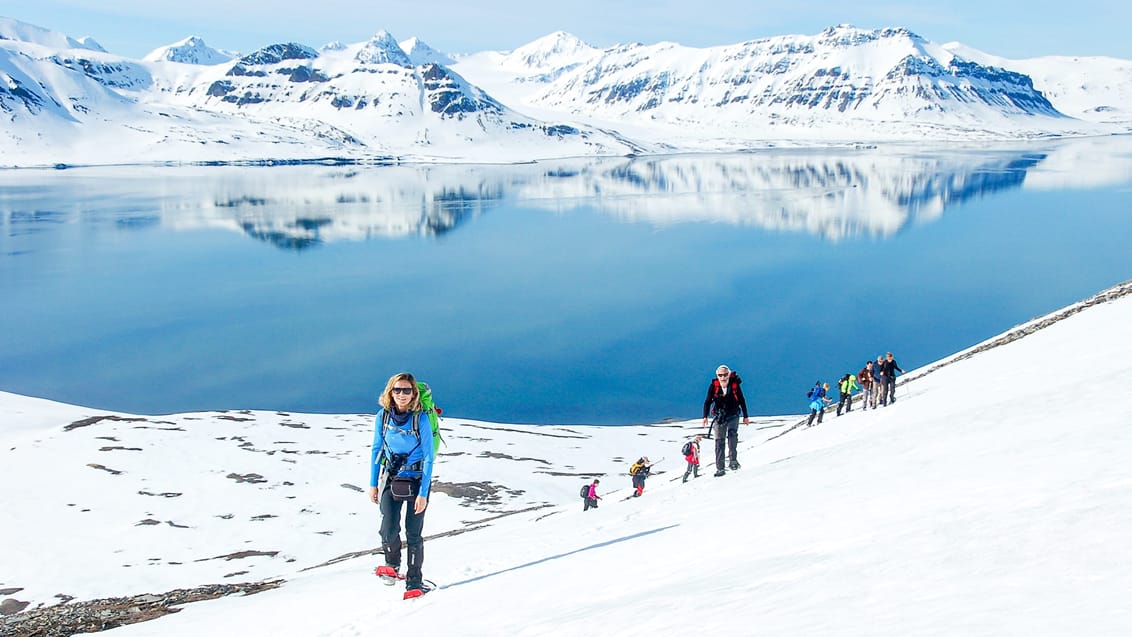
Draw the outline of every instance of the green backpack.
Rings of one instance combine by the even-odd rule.
[[[430,388],[428,384],[422,381],[418,381],[417,384],[421,404],[425,414],[427,414],[433,437],[434,450],[438,450],[443,442],[439,422],[439,418],[443,410],[434,403]],[[420,437],[418,420],[414,418],[413,425],[413,431]]]

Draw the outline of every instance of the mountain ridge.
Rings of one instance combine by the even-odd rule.
[[[894,140],[981,141],[1106,134],[1132,130],[1132,114],[1107,103],[1132,91],[1106,91],[1105,103],[1083,104],[1088,92],[1073,92],[1073,112],[1098,114],[1087,120],[1067,117],[1022,72],[988,64],[993,58],[935,44],[902,27],[868,30],[840,24],[813,36],[780,36],[701,50],[672,43],[618,45],[600,50],[561,30],[510,51],[449,56],[415,38],[399,43],[383,30],[364,43],[328,45],[319,50],[300,43],[279,43],[230,59],[193,35],[137,61],[86,47],[73,38],[10,19],[1,22],[0,59],[0,110],[14,123],[0,140],[10,165],[92,164],[120,161],[228,161],[392,157],[399,161],[520,161],[542,158],[758,148],[785,142],[808,145]],[[43,107],[50,101],[69,113],[66,128]],[[99,143],[123,125],[130,131],[115,146]],[[64,148],[61,139],[77,139]]]

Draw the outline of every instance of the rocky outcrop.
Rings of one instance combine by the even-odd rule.
[[[0,619],[0,634],[45,637],[67,637],[79,633],[91,633],[154,619],[180,611],[182,605],[237,594],[249,595],[279,587],[284,579],[250,583],[206,585],[188,589],[179,589],[163,593],[101,599],[72,603],[64,596],[64,603],[27,610],[19,610]],[[22,603],[8,599],[0,608],[0,612],[8,613],[3,608],[14,609]]]

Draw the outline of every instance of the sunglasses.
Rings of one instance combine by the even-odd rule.
[[[720,378],[725,378],[729,377],[729,373],[720,373],[716,375]]]
[[[393,387],[390,391],[394,394],[408,394],[406,395],[412,394],[413,390],[411,387]]]

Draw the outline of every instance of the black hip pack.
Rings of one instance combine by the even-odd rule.
[[[414,499],[419,493],[421,480],[419,478],[401,477],[394,477],[390,483],[390,491],[393,498],[398,501],[406,501]]]
[[[398,501],[406,501],[414,499],[419,494],[421,479],[416,477],[400,477],[396,474],[401,470],[408,458],[408,454],[395,454],[390,457],[387,469],[388,475],[393,476],[390,480],[390,491],[393,498]],[[418,471],[418,462],[408,468]]]

